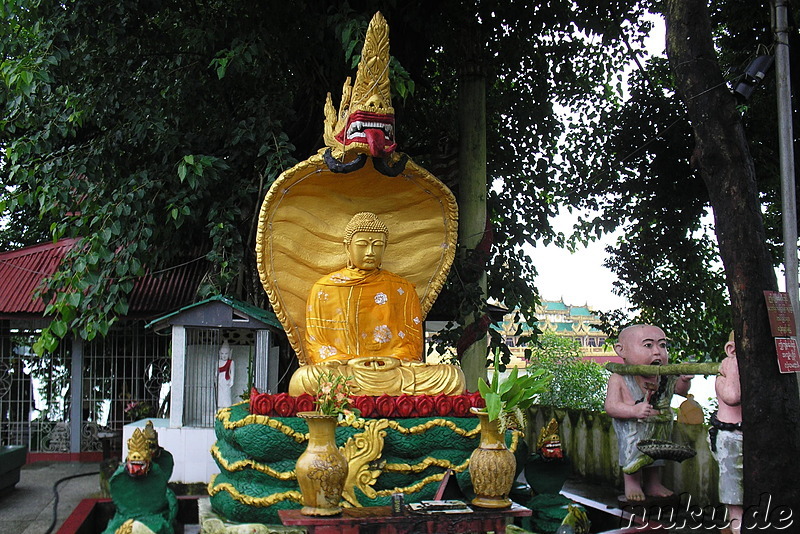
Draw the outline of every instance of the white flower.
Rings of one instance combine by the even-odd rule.
[[[344,275],[340,273],[336,273],[330,276],[330,280],[336,283],[342,283],[350,281],[352,279],[348,276]]]
[[[319,301],[327,301],[329,296],[329,294],[328,294],[322,290],[319,290],[317,296]]]
[[[332,346],[321,346],[319,349],[319,354],[320,358],[324,359],[333,356],[337,354],[337,349]]]
[[[386,325],[380,325],[374,328],[373,335],[373,340],[378,343],[386,343],[391,340],[392,334],[390,328]]]
[[[386,294],[382,292],[380,292],[375,295],[374,300],[376,304],[381,305],[385,304],[388,300],[388,298]]]

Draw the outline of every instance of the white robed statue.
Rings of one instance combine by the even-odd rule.
[[[218,371],[217,390],[217,408],[224,408],[232,405],[232,396],[231,392],[234,380],[234,362],[231,355],[231,349],[226,339],[219,349]]]

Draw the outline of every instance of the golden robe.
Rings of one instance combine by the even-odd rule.
[[[392,357],[405,362],[422,362],[423,338],[423,326],[419,299],[413,284],[396,274],[380,269],[368,271],[352,268],[344,268],[323,277],[314,284],[308,298],[306,314],[306,353],[307,363],[312,364],[335,361],[345,361],[360,357]]]

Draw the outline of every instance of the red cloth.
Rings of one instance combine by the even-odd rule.
[[[232,362],[232,360],[228,359],[225,364],[219,367],[218,370],[219,373],[225,372],[225,378],[226,380],[230,380],[230,370]]]

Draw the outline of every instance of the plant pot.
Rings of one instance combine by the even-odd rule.
[[[297,416],[306,420],[309,431],[309,438],[307,448],[298,459],[295,468],[298,483],[302,493],[304,506],[301,510],[302,515],[319,516],[327,516],[339,514],[342,510],[340,503],[344,485],[348,472],[348,463],[336,445],[335,438],[335,431],[337,424],[337,415],[324,415],[317,412],[299,412]]]
[[[498,420],[489,421],[488,415],[485,411],[472,408],[471,411],[479,417],[481,432],[479,445],[470,456],[469,471],[476,497],[471,501],[473,505],[485,508],[505,508],[511,506],[511,500],[507,497],[513,484],[516,468],[516,461],[514,455],[506,446],[504,437],[499,430]]]
[[[571,474],[572,468],[570,461],[566,458],[558,458],[550,459],[544,458],[539,454],[534,454],[529,459],[524,469],[525,473],[525,478],[535,494],[559,494],[563,486],[567,479]]]

